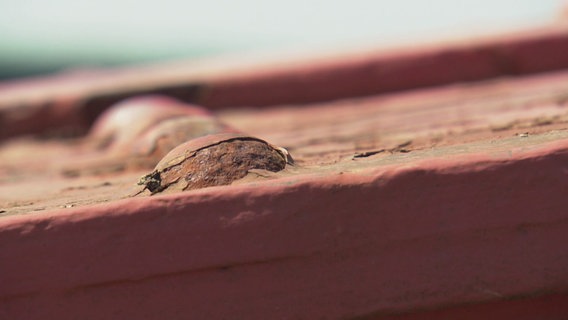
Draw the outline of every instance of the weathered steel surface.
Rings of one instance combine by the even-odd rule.
[[[568,107],[568,71],[536,75],[532,73],[565,67],[560,52],[555,60],[544,53],[566,45],[564,26],[550,29],[501,40],[497,57],[508,57],[495,75],[474,62],[488,52],[459,52],[453,66],[440,74],[401,72],[419,61],[432,61],[433,70],[441,70],[447,47],[422,48],[409,55],[391,55],[392,68],[402,73],[389,90],[467,80],[488,80],[372,96],[366,88],[388,72],[332,59],[313,68],[342,65],[349,76],[337,80],[337,74],[311,70],[310,63],[285,72],[277,67],[234,74],[234,84],[216,73],[217,88],[202,97],[213,106],[245,101],[261,104],[322,100],[314,104],[273,106],[263,109],[227,109],[214,114],[202,110],[188,118],[193,106],[172,117],[150,108],[157,121],[145,126],[146,117],[132,127],[120,125],[107,144],[85,143],[98,137],[96,128],[85,139],[14,139],[0,144],[0,319],[475,319],[483,317],[505,319],[564,319],[568,311]],[[111,152],[119,162],[137,155],[163,154],[188,136],[175,129],[202,122],[219,123],[223,135],[191,140],[161,162],[149,156],[161,175],[179,155],[195,170],[236,168],[240,170],[216,177],[224,182],[178,193],[132,196],[139,178],[152,170],[135,167],[71,176],[63,174],[70,168],[86,168]],[[77,101],[90,96],[90,82],[85,80]],[[483,77],[456,78],[454,73],[483,72]],[[10,125],[29,126],[24,114]],[[287,152],[270,144],[286,147],[296,160],[292,167]],[[361,75],[377,71],[381,76],[352,80]],[[237,158],[249,159],[246,167],[239,168]],[[352,95],[350,100],[325,101]],[[514,77],[485,79],[506,74]],[[330,86],[330,80],[346,86]],[[227,159],[222,155],[244,155]],[[429,84],[423,79],[439,79]]]

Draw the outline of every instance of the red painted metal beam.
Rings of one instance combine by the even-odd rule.
[[[371,319],[423,311],[424,317],[416,315],[409,319],[427,319],[432,309],[479,305],[482,310],[499,310],[501,305],[513,305],[523,310],[524,303],[506,302],[516,298],[529,299],[529,304],[551,303],[551,313],[536,313],[559,319],[568,313],[565,294],[568,290],[568,210],[568,141],[562,140],[526,147],[426,159],[406,165],[395,165],[364,170],[358,173],[339,173],[322,176],[299,176],[248,186],[217,187],[188,193],[125,200],[108,204],[33,215],[6,217],[0,220],[0,319],[154,319],[159,318],[256,319],[279,318],[310,319]],[[471,315],[473,307],[438,314]],[[515,312],[505,313],[501,319],[517,319]],[[534,297],[552,295],[551,300]]]
[[[299,104],[372,95],[461,82],[477,81],[499,77],[532,74],[568,68],[568,25],[563,22],[541,28],[483,38],[449,41],[442,44],[423,45],[389,50],[360,52],[319,57],[264,62],[260,61],[249,62],[235,61],[226,65],[189,63],[184,65],[103,71],[84,74],[70,74],[0,86],[0,139],[26,134],[34,134],[64,128],[84,131],[101,112],[115,103],[129,97],[144,94],[165,94],[187,102],[197,103],[213,109],[222,109],[240,107],[263,107],[286,104]]]

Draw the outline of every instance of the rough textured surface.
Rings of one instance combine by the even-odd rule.
[[[140,176],[149,172],[138,169],[105,172],[71,178],[61,175],[62,169],[80,165],[85,155],[76,140],[19,138],[4,142],[0,147],[0,319],[370,319],[476,319],[482,317],[505,319],[564,319],[568,311],[568,212],[568,74],[560,62],[541,52],[566,45],[564,26],[493,42],[511,49],[502,64],[515,66],[509,76],[457,84],[451,76],[438,86],[372,96],[354,89],[374,82],[378,78],[364,78],[353,84],[350,99],[273,106],[263,109],[226,109],[214,115],[235,129],[290,150],[297,164],[277,173],[253,172],[227,186],[216,186],[183,192],[131,198]],[[429,53],[456,49],[453,45],[417,49],[410,57],[393,54],[392,59],[409,59],[395,68],[431,61]],[[301,91],[311,94],[334,89],[317,85],[328,82],[309,81],[289,92],[295,100]],[[274,93],[250,80],[242,95],[261,100]],[[216,73],[216,81],[229,83],[237,78],[266,79],[258,75]],[[448,72],[469,71],[469,59],[457,59]],[[445,64],[433,63],[422,79],[438,77]],[[309,65],[289,71],[298,77],[317,74]],[[400,88],[417,86],[410,77],[400,77]],[[266,69],[264,75],[282,73],[282,69]],[[478,49],[485,40],[465,47]],[[533,74],[550,69],[559,69],[546,74]]]
[[[54,211],[42,215],[6,217],[1,220],[0,267],[5,275],[0,291],[2,311],[7,318],[18,315],[29,319],[51,317],[63,318],[176,318],[188,316],[198,318],[346,318],[496,301],[513,297],[563,293],[568,282],[567,263],[564,244],[568,240],[566,212],[568,145],[565,141],[542,144],[538,147],[505,149],[495,153],[469,153],[445,159],[427,159],[402,165],[398,164],[352,173],[290,178],[280,182],[253,186],[208,188],[193,192],[125,200],[102,206]],[[152,300],[152,308],[147,307],[148,299]]]

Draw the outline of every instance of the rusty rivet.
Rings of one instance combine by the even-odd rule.
[[[170,151],[182,143],[198,137],[225,132],[237,132],[235,130],[217,120],[217,119],[210,116],[193,115],[191,116],[182,116],[175,118],[167,119],[155,125],[145,132],[137,139],[133,143],[131,147],[131,154],[139,156],[148,156],[158,160],[164,157]]]
[[[156,96],[148,96],[129,99],[116,105],[103,114],[95,124],[85,144],[86,150],[86,156],[60,170],[65,176],[98,175],[133,169],[151,169],[170,151],[180,144],[195,138],[217,133],[237,131],[223,123],[211,113],[202,107],[182,103],[168,97]]]
[[[108,149],[123,150],[150,128],[163,121],[169,119],[182,116],[212,116],[206,109],[196,106],[183,103],[168,97],[155,95],[131,98],[123,101],[115,105],[103,113],[94,124],[89,134],[88,139],[94,143],[95,148],[99,150]]]
[[[152,194],[163,192],[171,192],[203,188],[212,186],[227,185],[246,176],[249,170],[258,169],[276,172],[283,170],[287,163],[291,163],[291,157],[285,149],[274,146],[260,139],[235,133],[224,133],[194,139],[177,147],[167,154],[158,164],[152,172],[142,177],[138,183],[144,187],[137,195],[147,190]]]

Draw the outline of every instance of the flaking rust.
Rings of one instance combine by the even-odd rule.
[[[258,169],[273,172],[284,170],[287,164],[292,164],[293,160],[286,150],[272,145],[260,139],[234,133],[223,133],[194,139],[175,148],[162,159],[152,172],[142,177],[138,183],[142,189],[134,195],[148,193],[152,195],[157,193],[183,191],[215,186],[227,185],[246,176],[250,170]]]

